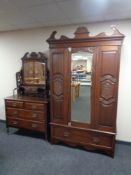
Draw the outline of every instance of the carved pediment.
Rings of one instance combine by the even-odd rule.
[[[26,52],[24,56],[22,58],[21,57],[22,61],[29,60],[35,60],[42,61],[46,62],[47,60],[47,56],[41,52],[35,53],[37,52],[30,52],[32,53]]]
[[[108,36],[110,35],[108,35],[104,32],[100,33],[95,36],[90,36],[89,33],[90,33],[89,30],[85,27],[84,26],[78,27],[74,33],[74,38],[69,38],[66,36],[63,35],[59,38],[61,39],[56,39],[55,36],[57,32],[55,31],[53,31],[49,38],[48,37],[47,42],[49,42],[53,40],[62,40],[60,41],[64,40],[79,39],[84,39],[88,38],[90,39],[103,38],[114,37],[112,36],[117,37],[123,37],[125,36],[121,33],[119,31],[116,27],[117,26],[112,25],[111,28],[113,31],[112,35]]]

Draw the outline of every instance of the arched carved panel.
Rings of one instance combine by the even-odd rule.
[[[53,78],[53,95],[58,96],[58,99],[60,95],[61,97],[63,94],[63,76],[58,74],[59,75],[55,75]]]
[[[107,81],[102,82],[102,83],[101,87],[102,85],[101,90],[102,88],[101,93],[101,97],[102,97],[107,100],[111,98],[113,94],[112,92],[113,90],[113,85],[109,82],[111,81],[105,80]]]
[[[115,89],[116,80],[113,76],[109,75],[106,75],[102,77],[100,81],[101,83],[101,96],[100,94],[101,98],[104,98],[105,100],[109,100],[109,99],[114,97],[114,93]]]
[[[115,102],[116,101],[115,98],[112,98],[108,100],[106,100],[103,98],[99,98],[99,102],[103,103],[102,104],[107,106]]]

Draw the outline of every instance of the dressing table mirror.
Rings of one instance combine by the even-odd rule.
[[[51,120],[50,124],[51,128],[51,143],[57,143],[62,142],[72,146],[79,147],[79,146],[92,151],[94,150],[103,152],[111,156],[114,156],[115,145],[116,125],[117,100],[119,75],[120,51],[124,35],[120,33],[116,27],[112,26],[113,33],[109,36],[103,32],[95,36],[90,36],[88,29],[85,27],[78,27],[74,34],[74,38],[69,38],[63,35],[57,40],[55,36],[57,31],[53,32],[47,41],[49,43],[50,53],[50,90],[51,98],[50,96],[51,108],[50,112],[51,114]]]
[[[9,132],[9,127],[13,127],[18,128],[30,130],[37,132],[41,132],[45,134],[45,138],[47,138],[47,119],[48,121],[47,109],[48,103],[49,89],[48,80],[49,82],[47,63],[47,58],[44,54],[40,52],[36,53],[37,52],[34,52],[30,53],[26,53],[22,58],[22,67],[20,71],[16,73],[16,80],[17,88],[14,89],[17,90],[17,94],[13,93],[13,96],[12,96],[5,98],[6,120],[7,131]]]
[[[22,59],[22,70],[16,74],[17,86],[18,90],[18,94],[26,95],[31,96],[47,97],[48,95],[48,75],[47,62],[47,58],[44,54],[39,52],[39,53],[32,52],[31,54],[27,53],[26,53]]]

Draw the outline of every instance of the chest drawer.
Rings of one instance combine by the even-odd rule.
[[[21,111],[17,108],[13,108],[7,107],[6,112],[7,116],[15,117],[19,117],[19,111]]]
[[[18,118],[32,120],[36,120],[41,121],[45,120],[45,113],[44,112],[36,111],[26,110],[14,108],[7,108],[7,117],[10,116],[8,117]]]
[[[39,122],[27,121],[18,119],[8,118],[7,122],[9,126],[15,127],[18,128],[23,128],[32,130],[37,131],[44,132],[45,130],[45,123],[43,122]]]
[[[41,121],[45,120],[45,113],[43,112],[38,111],[24,110],[20,110],[19,113],[19,117],[23,119],[35,120],[36,121]]]
[[[36,103],[25,102],[25,108],[28,109],[33,110],[37,110],[44,111],[45,109],[45,105],[44,104]]]
[[[9,107],[19,108],[23,108],[24,106],[24,102],[19,101],[7,100],[6,102],[6,106]]]

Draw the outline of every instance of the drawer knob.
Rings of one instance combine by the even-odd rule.
[[[32,126],[32,128],[37,128],[39,126],[37,124],[33,123]]]
[[[13,121],[13,125],[17,125],[18,123],[18,121]]]
[[[13,103],[13,107],[16,107],[16,103]]]
[[[32,116],[32,118],[36,118],[37,117],[37,113],[33,113]]]
[[[99,144],[100,140],[99,137],[93,137],[93,142],[97,144]]]
[[[36,109],[36,105],[32,105],[32,109]]]
[[[64,137],[68,137],[69,136],[69,132],[64,132]]]
[[[18,111],[14,111],[13,114],[13,115],[17,115],[18,113]]]

